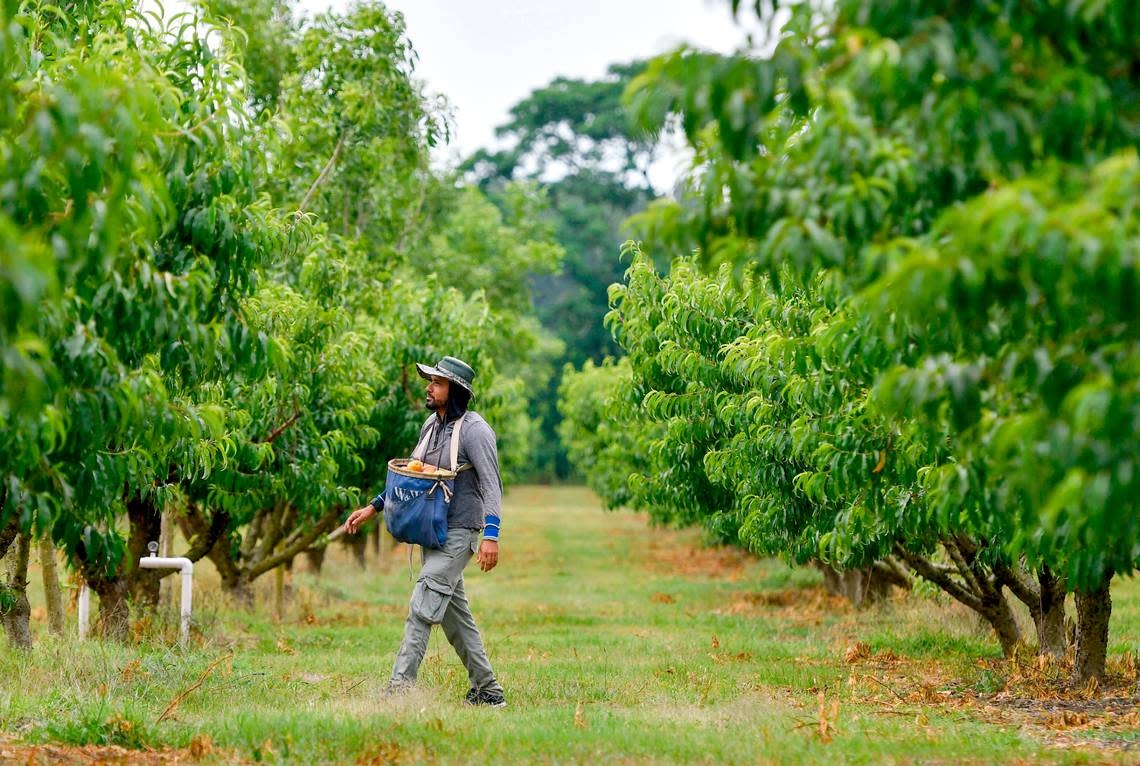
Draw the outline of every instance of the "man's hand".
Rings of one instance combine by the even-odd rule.
[[[350,515],[345,523],[345,529],[347,533],[354,534],[358,531],[362,524],[376,514],[376,509],[371,503],[363,508],[356,510]]]
[[[498,542],[493,540],[484,539],[481,543],[477,558],[478,565],[482,571],[488,572],[497,565],[499,553]]]

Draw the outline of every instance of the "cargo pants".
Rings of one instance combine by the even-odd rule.
[[[451,528],[443,549],[422,549],[422,567],[413,591],[403,639],[397,655],[391,678],[392,686],[404,686],[414,684],[421,663],[425,655],[432,626],[439,624],[467,670],[472,689],[503,692],[496,680],[465,595],[462,572],[478,548],[481,534],[478,530]]]

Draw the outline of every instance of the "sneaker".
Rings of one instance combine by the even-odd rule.
[[[485,705],[491,707],[506,707],[507,704],[503,692],[499,691],[485,690],[477,690],[472,687],[467,693],[464,699],[464,704],[475,706],[480,705]]]

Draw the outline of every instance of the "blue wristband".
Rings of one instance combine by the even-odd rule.
[[[384,505],[384,496],[382,492],[373,498],[370,504],[378,511],[382,510]]]
[[[498,540],[500,532],[500,516],[488,514],[485,518],[484,539],[494,540]]]

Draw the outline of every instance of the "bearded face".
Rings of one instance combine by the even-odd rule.
[[[437,412],[446,407],[448,401],[449,385],[449,381],[445,378],[437,376],[433,376],[426,386],[425,408],[430,411]]]

